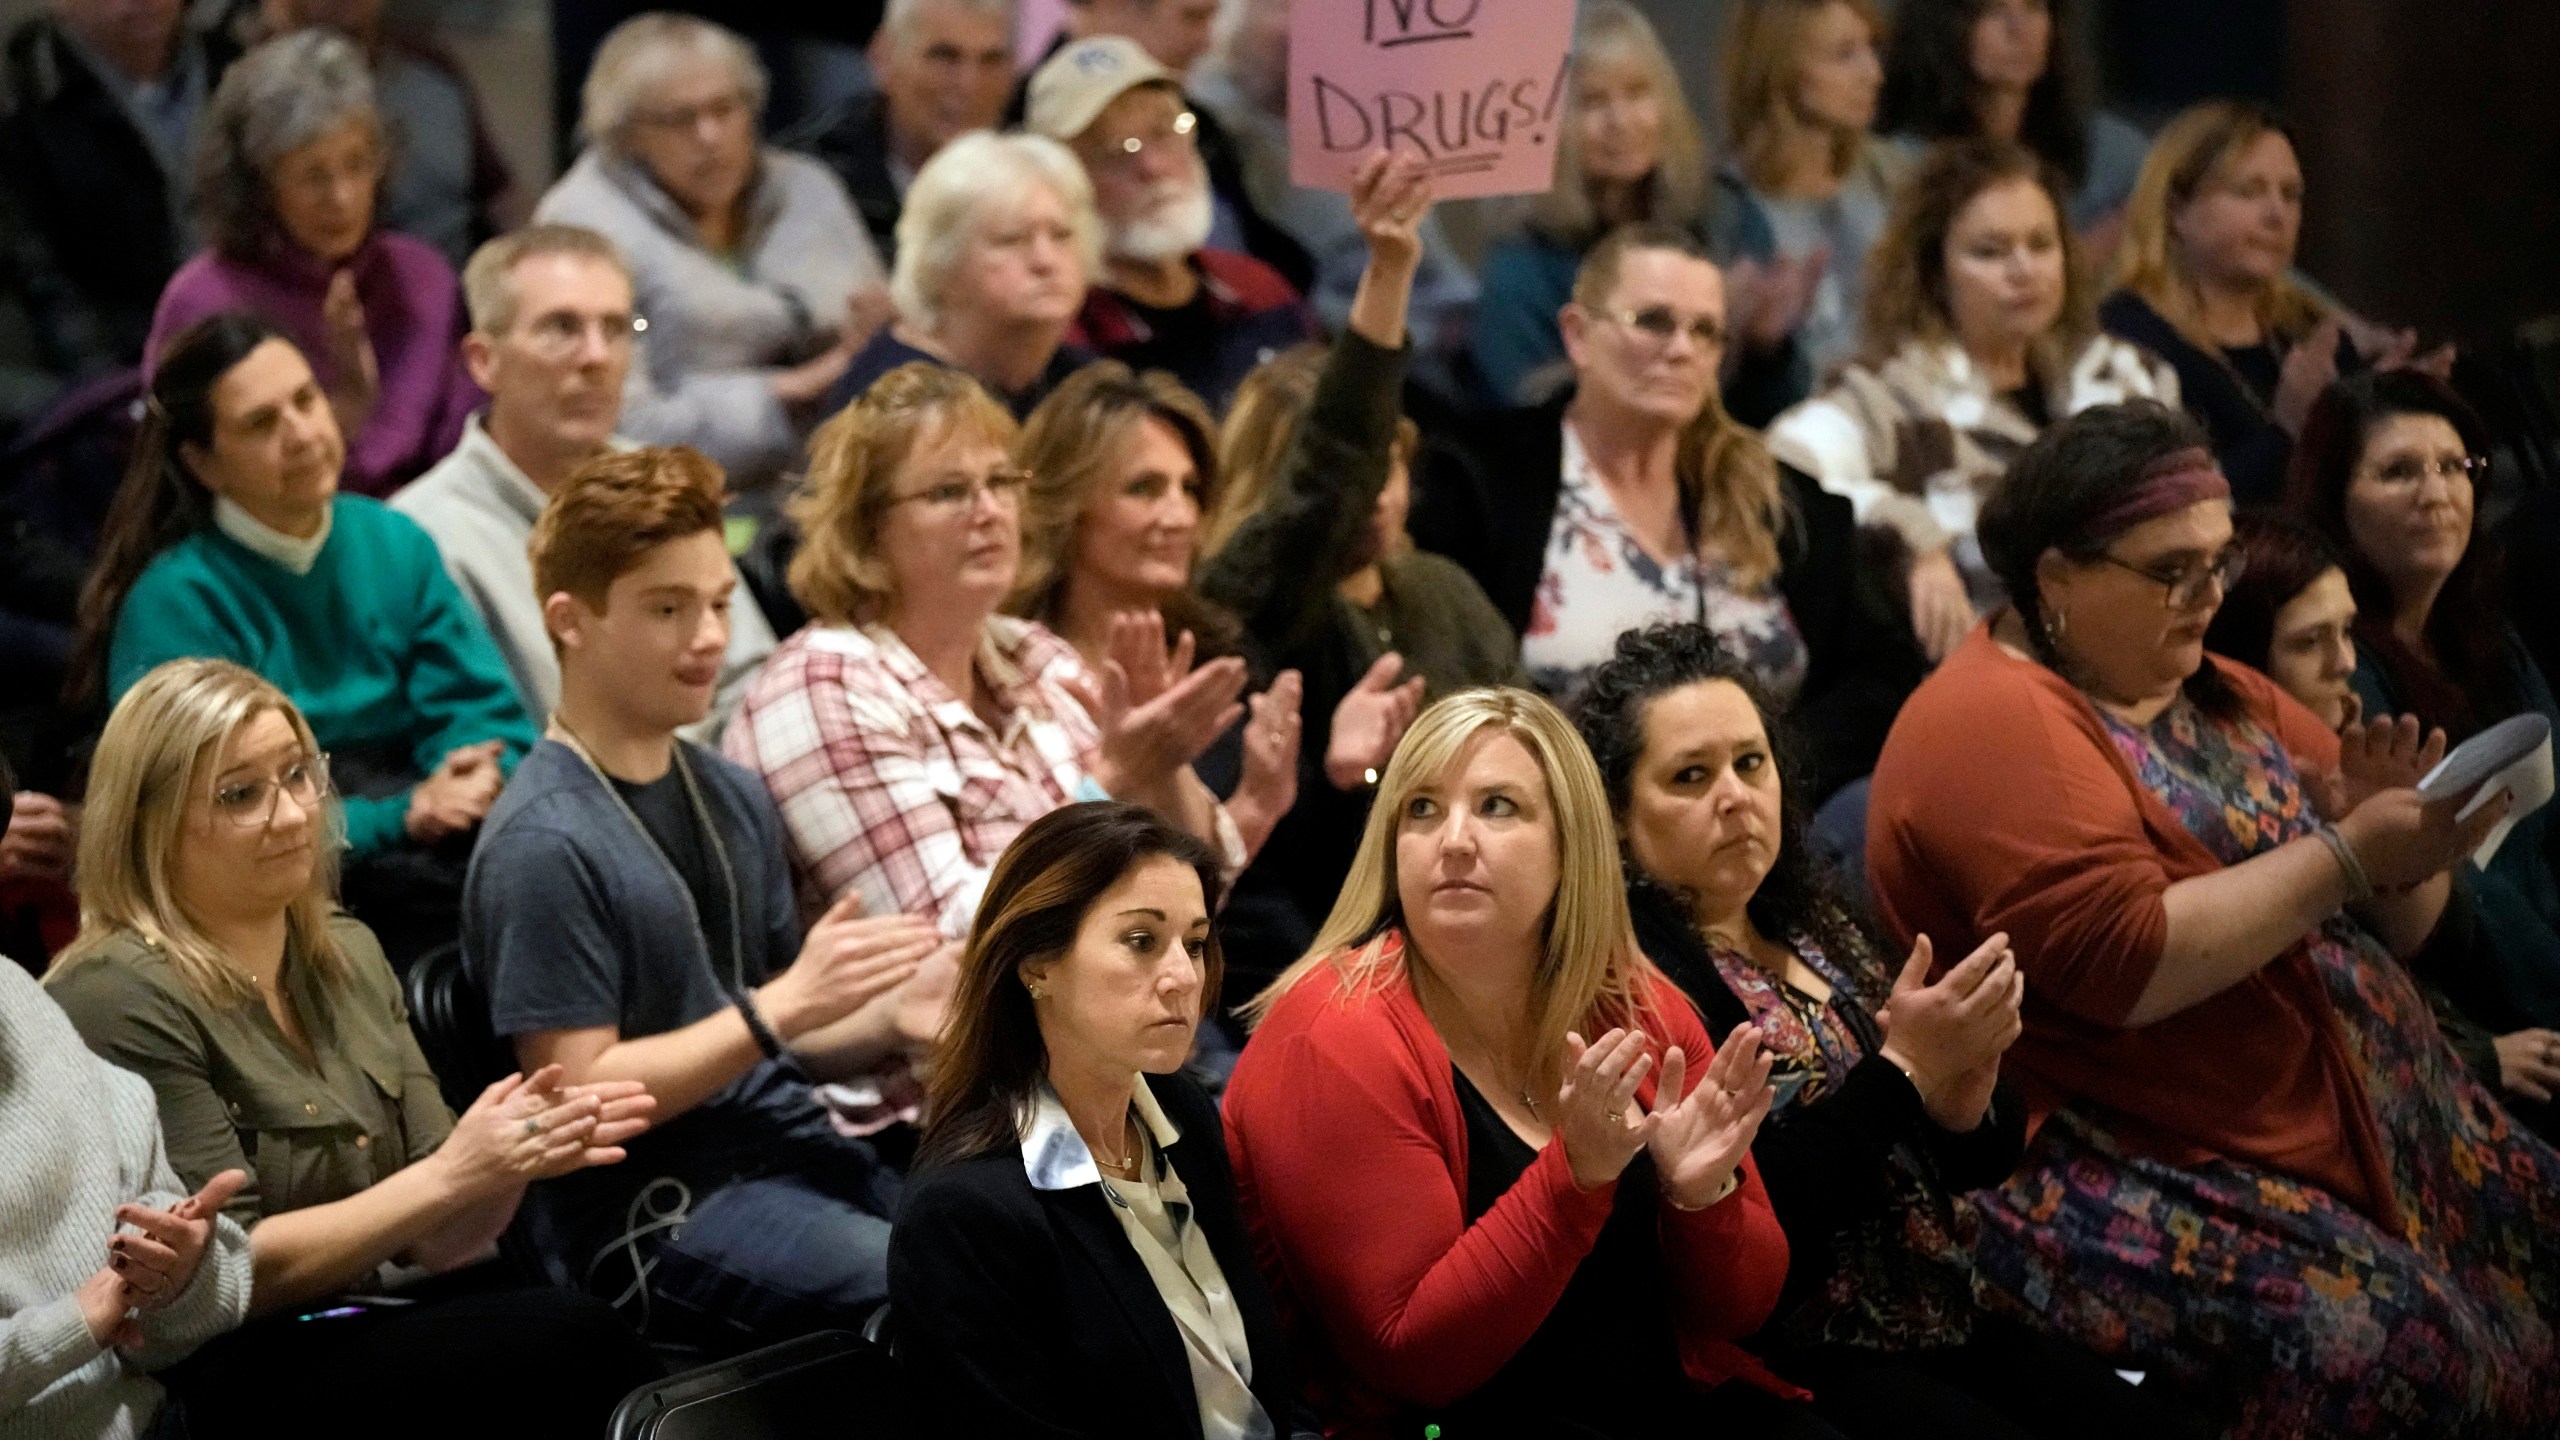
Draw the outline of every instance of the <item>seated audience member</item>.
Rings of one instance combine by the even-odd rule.
[[[1291,179],[1287,111],[1290,0],[1247,0],[1227,8],[1217,42],[1189,84],[1213,191],[1223,188],[1214,143],[1219,131],[1232,138],[1243,187],[1253,210],[1269,216],[1311,259],[1312,277],[1303,288],[1318,318],[1336,335],[1346,326],[1370,251],[1348,195],[1341,191],[1296,185]],[[1414,268],[1407,318],[1413,338],[1415,378],[1448,401],[1472,399],[1462,366],[1479,289],[1468,262],[1451,242],[1435,212],[1420,222],[1421,255]],[[1213,229],[1211,245],[1235,249]]]
[[[1795,1391],[1735,1343],[1769,1316],[1787,1266],[1788,1244],[1747,1152],[1773,1098],[1755,1030],[1744,1025],[1715,1053],[1693,1009],[1635,947],[1605,799],[1587,750],[1553,706],[1527,691],[1463,691],[1422,714],[1390,762],[1345,890],[1309,953],[1249,1007],[1257,1023],[1223,1101],[1239,1197],[1282,1307],[1302,1318],[1325,1421],[1339,1434],[1484,1433],[1632,1437],[1674,1432],[1830,1437]]]
[[[2319,532],[2288,516],[2244,513],[2234,517],[2237,575],[2204,638],[2208,650],[2260,670],[2334,730],[2360,717],[2363,703],[2352,684],[2358,670],[2357,602],[2337,554]],[[2480,899],[2468,868],[2458,869],[2444,916],[2411,970],[2448,1043],[2476,1077],[2498,1092],[2509,1109],[2548,1139],[2559,1133],[2560,1113],[2548,1105],[2560,1081],[2560,1033],[2535,1024],[2497,1035],[2448,993],[2454,991],[2511,1026],[2514,1006],[2502,999],[2507,964],[2493,936],[2484,935]]]
[[[1149,811],[1126,804],[1078,804],[1048,813],[1025,829],[1000,858],[971,934],[946,1032],[935,1053],[924,1142],[893,1233],[889,1267],[898,1360],[946,1433],[1211,1437],[1226,1440],[1290,1435],[1297,1402],[1284,1338],[1238,1209],[1217,1104],[1181,1068],[1220,991],[1220,949],[1211,921],[1221,887],[1216,854]]]
[[[876,89],[856,96],[780,138],[778,143],[813,154],[837,174],[882,260],[896,264],[897,231],[907,195],[930,158],[967,132],[999,128],[1014,81],[1016,0],[888,0],[867,52]]]
[[[709,713],[736,583],[722,542],[719,470],[696,451],[645,448],[600,456],[580,467],[548,505],[531,541],[534,581],[562,663],[562,693],[546,739],[532,752],[490,819],[465,897],[464,961],[490,998],[493,1024],[529,1070],[557,1064],[571,1080],[637,1080],[659,1099],[661,1124],[618,1169],[569,1178],[537,1194],[549,1245],[577,1280],[626,1309],[651,1334],[733,1352],[816,1328],[853,1328],[885,1292],[884,1259],[895,1183],[868,1141],[839,1135],[811,1091],[813,1081],[846,1079],[933,1037],[901,989],[940,943],[925,920],[837,905],[803,934],[784,857],[782,827],[756,778],[677,735]]]
[[[333,28],[357,43],[373,73],[391,163],[381,188],[380,223],[386,228],[428,243],[458,269],[479,245],[520,221],[530,203],[516,192],[478,96],[459,64],[420,34],[387,22],[388,0],[261,0],[262,19],[276,33],[317,26]]]
[[[2021,455],[1981,517],[1985,548],[2011,599],[1911,697],[1878,763],[1868,820],[1869,869],[1886,927],[1903,942],[1925,932],[1949,956],[2007,933],[2027,978],[2023,1034],[2004,1063],[2037,1125],[2022,1168],[2000,1189],[1978,1192],[1977,1270],[1998,1303],[2205,1408],[2229,1436],[2542,1434],[2560,1414],[2551,1313],[2560,1300],[2560,1156],[2522,1131],[2450,1053],[2401,966],[2435,927],[2452,865],[2504,815],[2503,801],[2460,824],[2460,797],[2425,804],[2413,788],[2444,743],[2419,744],[2414,722],[2334,733],[2260,674],[2206,655],[2201,642],[2231,572],[2229,493],[2193,420],[2154,402],[2128,402],[2063,420]],[[2427,1355],[2425,1365],[2370,1364],[2374,1354]]]
[[[1175,75],[1132,41],[1114,36],[1075,42],[1048,59],[1030,81],[1026,123],[1031,130],[1070,146],[1091,178],[1103,233],[1103,260],[1073,336],[1076,342],[1138,370],[1165,369],[1220,411],[1250,368],[1290,344],[1314,337],[1313,319],[1297,291],[1276,270],[1247,254],[1209,247],[1212,195],[1195,136],[1198,121]]]
[[[1786,272],[1787,312],[1801,316],[1793,334],[1805,381],[1818,387],[1858,352],[1867,291],[1867,256],[1882,235],[1904,169],[1902,153],[1873,135],[1884,71],[1877,55],[1884,28],[1872,0],[1734,0],[1724,40],[1723,96],[1729,157],[1716,172],[1719,196],[1744,234],[1766,234],[1774,257],[1811,273]]]
[[[1556,185],[1532,202],[1522,234],[1497,242],[1487,256],[1472,342],[1479,378],[1503,404],[1536,405],[1572,379],[1559,324],[1581,264],[1592,247],[1619,227],[1642,224],[1686,230],[1727,270],[1735,345],[1727,347],[1725,364],[1738,370],[1725,387],[1729,410],[1757,425],[1805,394],[1810,381],[1790,343],[1822,267],[1814,259],[1773,257],[1774,240],[1757,209],[1711,188],[1708,145],[1670,58],[1643,13],[1622,0],[1600,0],[1582,9],[1575,44],[1571,121],[1560,128]]]
[[[1699,1008],[1711,1029],[1750,1022],[1774,1059],[1779,1096],[1751,1148],[1791,1248],[1787,1284],[1756,1348],[1779,1373],[1814,1388],[1816,1411],[1852,1436],[2160,1436],[2183,1428],[2093,1356],[1985,1310],[1975,1298],[1971,1249],[1976,1223],[1967,1190],[2002,1182],[2022,1154],[2028,1117],[2017,1093],[1999,1083],[2000,1056],[2017,1037],[2024,982],[2004,935],[1995,935],[1932,980],[1933,948],[1924,936],[1894,974],[1807,848],[1804,810],[1788,796],[1788,754],[1749,676],[1702,626],[1684,623],[1627,634],[1585,692],[1577,723],[1593,754],[1630,863],[1628,901],[1641,947]]]
[[[1816,801],[1869,769],[1897,706],[1924,669],[1905,624],[1859,557],[1849,503],[1773,463],[1765,446],[1723,410],[1715,382],[1728,331],[1721,275],[1686,232],[1642,227],[1611,236],[1586,258],[1562,322],[1578,385],[1568,398],[1477,425],[1471,466],[1426,477],[1413,525],[1416,541],[1466,567],[1519,634],[1527,671],[1550,696],[1567,697],[1609,656],[1621,631],[1668,619],[1705,622],[1816,741],[1808,797]]]
[[[390,151],[373,83],[354,44],[333,32],[311,29],[266,42],[231,66],[210,105],[195,156],[193,198],[210,248],[180,268],[159,300],[143,364],[155,372],[177,337],[196,321],[221,310],[246,309],[273,324],[310,357],[346,441],[348,488],[377,496],[396,489],[450,451],[482,396],[462,366],[458,343],[467,325],[454,269],[432,246],[377,225],[377,197]]]
[[[840,183],[818,161],[761,145],[758,131],[768,80],[753,51],[735,33],[691,16],[651,11],[618,25],[597,51],[583,91],[581,129],[588,147],[537,206],[536,219],[591,228],[614,240],[634,276],[639,307],[650,326],[634,365],[623,427],[640,443],[693,446],[720,464],[741,488],[766,484],[792,461],[822,414],[818,404],[886,316],[881,265]]]
[[[4,288],[27,310],[28,336],[42,371],[58,385],[139,363],[161,293],[191,249],[191,164],[210,95],[238,49],[225,31],[172,0],[138,5],[122,0],[57,0],[12,11],[25,16],[0,42],[0,211],[9,211],[15,244]]]
[[[1238,719],[1246,666],[1240,658],[1215,659],[1185,673],[1167,661],[1161,627],[1134,624],[1101,675],[1088,671],[1072,646],[1038,624],[999,614],[1022,565],[1019,507],[1027,479],[1008,454],[1018,430],[1010,416],[968,375],[918,363],[893,371],[818,433],[808,488],[792,511],[806,541],[790,564],[790,588],[814,619],[767,660],[722,741],[727,754],[761,778],[781,813],[804,906],[856,903],[866,912],[926,915],[952,940],[965,937],[996,858],[1030,820],[1092,793],[1149,804],[1241,866],[1246,858],[1232,822],[1191,771],[1189,762]]]
[[[0,1160],[11,1179],[7,1258],[0,1266],[0,1435],[128,1437],[176,1433],[161,1418],[167,1395],[153,1377],[246,1316],[252,1266],[246,1235],[223,1208],[244,1177],[238,1172],[215,1176],[191,1196],[170,1167],[150,1086],[99,1059],[20,964],[0,955],[0,1071],[9,1081],[0,1099]],[[0,761],[0,794],[15,783],[4,761]]]
[[[2419,370],[2365,372],[2336,383],[2314,403],[2294,453],[2287,509],[2314,525],[2341,554],[2355,609],[2355,689],[2367,715],[2409,714],[2457,742],[2515,714],[2533,712],[2560,723],[2560,703],[2507,615],[2495,542],[2480,522],[2479,503],[2488,475],[2491,436],[2477,413],[2444,382]],[[2560,1029],[2560,873],[2556,873],[2547,808],[2520,819],[2485,869],[2464,861],[2459,873],[2497,958],[2494,974],[2470,974],[2447,986],[2472,1017],[2495,1030]]]
[[[2289,132],[2274,113],[2248,102],[2211,101],[2185,111],[2159,131],[2129,200],[2100,319],[2108,331],[2157,355],[2177,372],[2181,403],[2203,423],[2240,504],[2272,503],[2283,493],[2290,453],[2314,401],[2343,370],[2407,364],[2415,355],[2415,332],[2394,332],[2347,313],[2305,287],[2294,272],[2304,196],[2303,176]],[[2449,350],[2425,357],[2429,365],[2449,365]]]
[[[2057,173],[2067,190],[2065,215],[2089,256],[2110,255],[2150,142],[2139,129],[2111,111],[2096,108],[2073,36],[2071,0],[1905,0],[1897,6],[1886,51],[1878,128],[1916,153],[1939,141],[1978,138],[2023,143]]]
[[[435,540],[447,570],[478,611],[503,655],[527,715],[547,718],[559,698],[559,663],[533,579],[527,544],[546,504],[583,462],[631,443],[615,435],[637,332],[633,286],[616,249],[598,233],[576,227],[541,225],[515,232],[484,245],[464,273],[473,329],[463,342],[465,361],[490,401],[470,422],[456,451],[394,498],[392,507],[416,521]],[[752,604],[733,609],[715,702],[695,738],[712,739],[776,637]]]
[[[1769,445],[1781,461],[1853,501],[1861,524],[1888,529],[1908,552],[1911,623],[1934,662],[1954,650],[1981,611],[1999,603],[1999,581],[1982,557],[1974,517],[2010,462],[2047,426],[2092,406],[2143,397],[2175,403],[2179,378],[2152,356],[2098,331],[2074,266],[2075,243],[2049,172],[2033,152],[2013,142],[1952,141],[1930,153],[1905,185],[1872,258],[1864,350],[1823,393],[1782,415],[1768,430]]]
[[[925,361],[966,371],[1020,419],[1093,355],[1065,342],[1085,301],[1089,280],[1101,271],[1101,230],[1090,182],[1072,153],[1042,136],[965,134],[938,151],[916,176],[898,225],[905,236],[889,289],[897,317],[859,352],[825,400],[831,414],[856,400],[876,379],[903,364]]]
[[[635,1084],[565,1086],[558,1068],[498,1080],[457,1119],[411,1034],[400,985],[369,932],[330,903],[335,834],[325,755],[286,694],[226,660],[179,660],[154,669],[117,704],[97,748],[81,862],[83,931],[45,982],[93,1051],[151,1082],[172,1169],[249,1232],[250,1311],[266,1318],[200,1352],[179,1387],[197,1434],[335,1434],[349,1416],[396,1402],[402,1432],[557,1435],[600,1425],[622,1394],[654,1372],[647,1354],[601,1303],[562,1290],[519,1288],[501,1265],[480,1266],[532,1180],[621,1160],[620,1144],[646,1128],[654,1102]],[[407,1291],[390,1304],[345,1299]]]
[[[255,316],[224,311],[179,334],[167,349],[149,391],[149,410],[83,601],[81,649],[72,682],[81,696],[117,698],[162,661],[184,657],[226,658],[255,669],[293,697],[330,753],[345,829],[345,901],[378,933],[397,967],[451,936],[467,841],[515,761],[535,738],[498,654],[422,529],[378,502],[337,491],[344,449],[333,412],[300,350]]]

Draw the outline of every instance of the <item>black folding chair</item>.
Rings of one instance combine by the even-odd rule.
[[[891,1440],[911,1434],[902,1375],[886,1349],[850,1332],[823,1330],[635,1389],[617,1408],[608,1428],[608,1440],[788,1440],[825,1435],[833,1440]]]
[[[436,1074],[443,1097],[457,1116],[469,1107],[487,1086],[517,1069],[512,1050],[492,1032],[488,1000],[464,968],[459,942],[449,942],[425,952],[412,963],[405,980],[411,1027],[428,1062]]]

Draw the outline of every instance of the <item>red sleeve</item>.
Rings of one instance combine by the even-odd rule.
[[[1616,1186],[1585,1192],[1575,1186],[1561,1143],[1551,1141],[1508,1192],[1471,1226],[1426,1080],[1392,1026],[1357,1002],[1347,1011],[1309,994],[1314,1023],[1292,1027],[1277,1014],[1252,1043],[1266,1048],[1255,1076],[1241,1072],[1228,1098],[1228,1132],[1240,1171],[1252,1170],[1261,1220],[1292,1286],[1344,1365],[1366,1385],[1411,1403],[1444,1405],[1479,1388],[1520,1348],[1550,1311],[1609,1216]]]
[[[1732,1343],[1757,1331],[1775,1308],[1788,1267],[1789,1246],[1755,1166],[1746,1154],[1739,1189],[1718,1203],[1691,1213],[1663,1203],[1659,1233],[1667,1267],[1676,1279],[1671,1288],[1675,1329],[1685,1372],[1700,1384],[1713,1385],[1734,1375],[1740,1357]],[[1658,981],[1655,1002],[1664,1009],[1669,1042],[1683,1047],[1694,1077],[1713,1052],[1713,1044],[1688,1000]]]
[[[2146,825],[2140,801],[2100,735],[2055,694],[1978,632],[1973,642],[1915,693],[1878,763],[1871,794],[1870,852],[1877,890],[1905,942],[1918,917],[1952,912],[1969,924],[1969,933],[1932,935],[1941,963],[1953,963],[1983,937],[2008,932],[2033,995],[2082,1020],[2120,1027],[2146,987],[2166,946],[2165,894],[2173,879]]]

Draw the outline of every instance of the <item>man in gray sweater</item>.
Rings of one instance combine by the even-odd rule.
[[[186,1196],[164,1153],[153,1091],[145,1082],[94,1057],[57,1006],[19,965],[0,956],[0,1440],[151,1435],[167,1396],[152,1376],[244,1318],[252,1289],[247,1234],[219,1211],[243,1177],[236,1170],[216,1177],[199,1196]]]

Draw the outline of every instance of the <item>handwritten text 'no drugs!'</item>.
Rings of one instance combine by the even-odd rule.
[[[1419,150],[1441,174],[1492,167],[1504,152],[1521,144],[1542,148],[1550,142],[1570,63],[1570,56],[1551,76],[1497,77],[1463,87],[1417,91],[1382,87],[1362,95],[1320,73],[1308,77],[1321,146],[1330,153],[1348,153],[1407,145]]]

